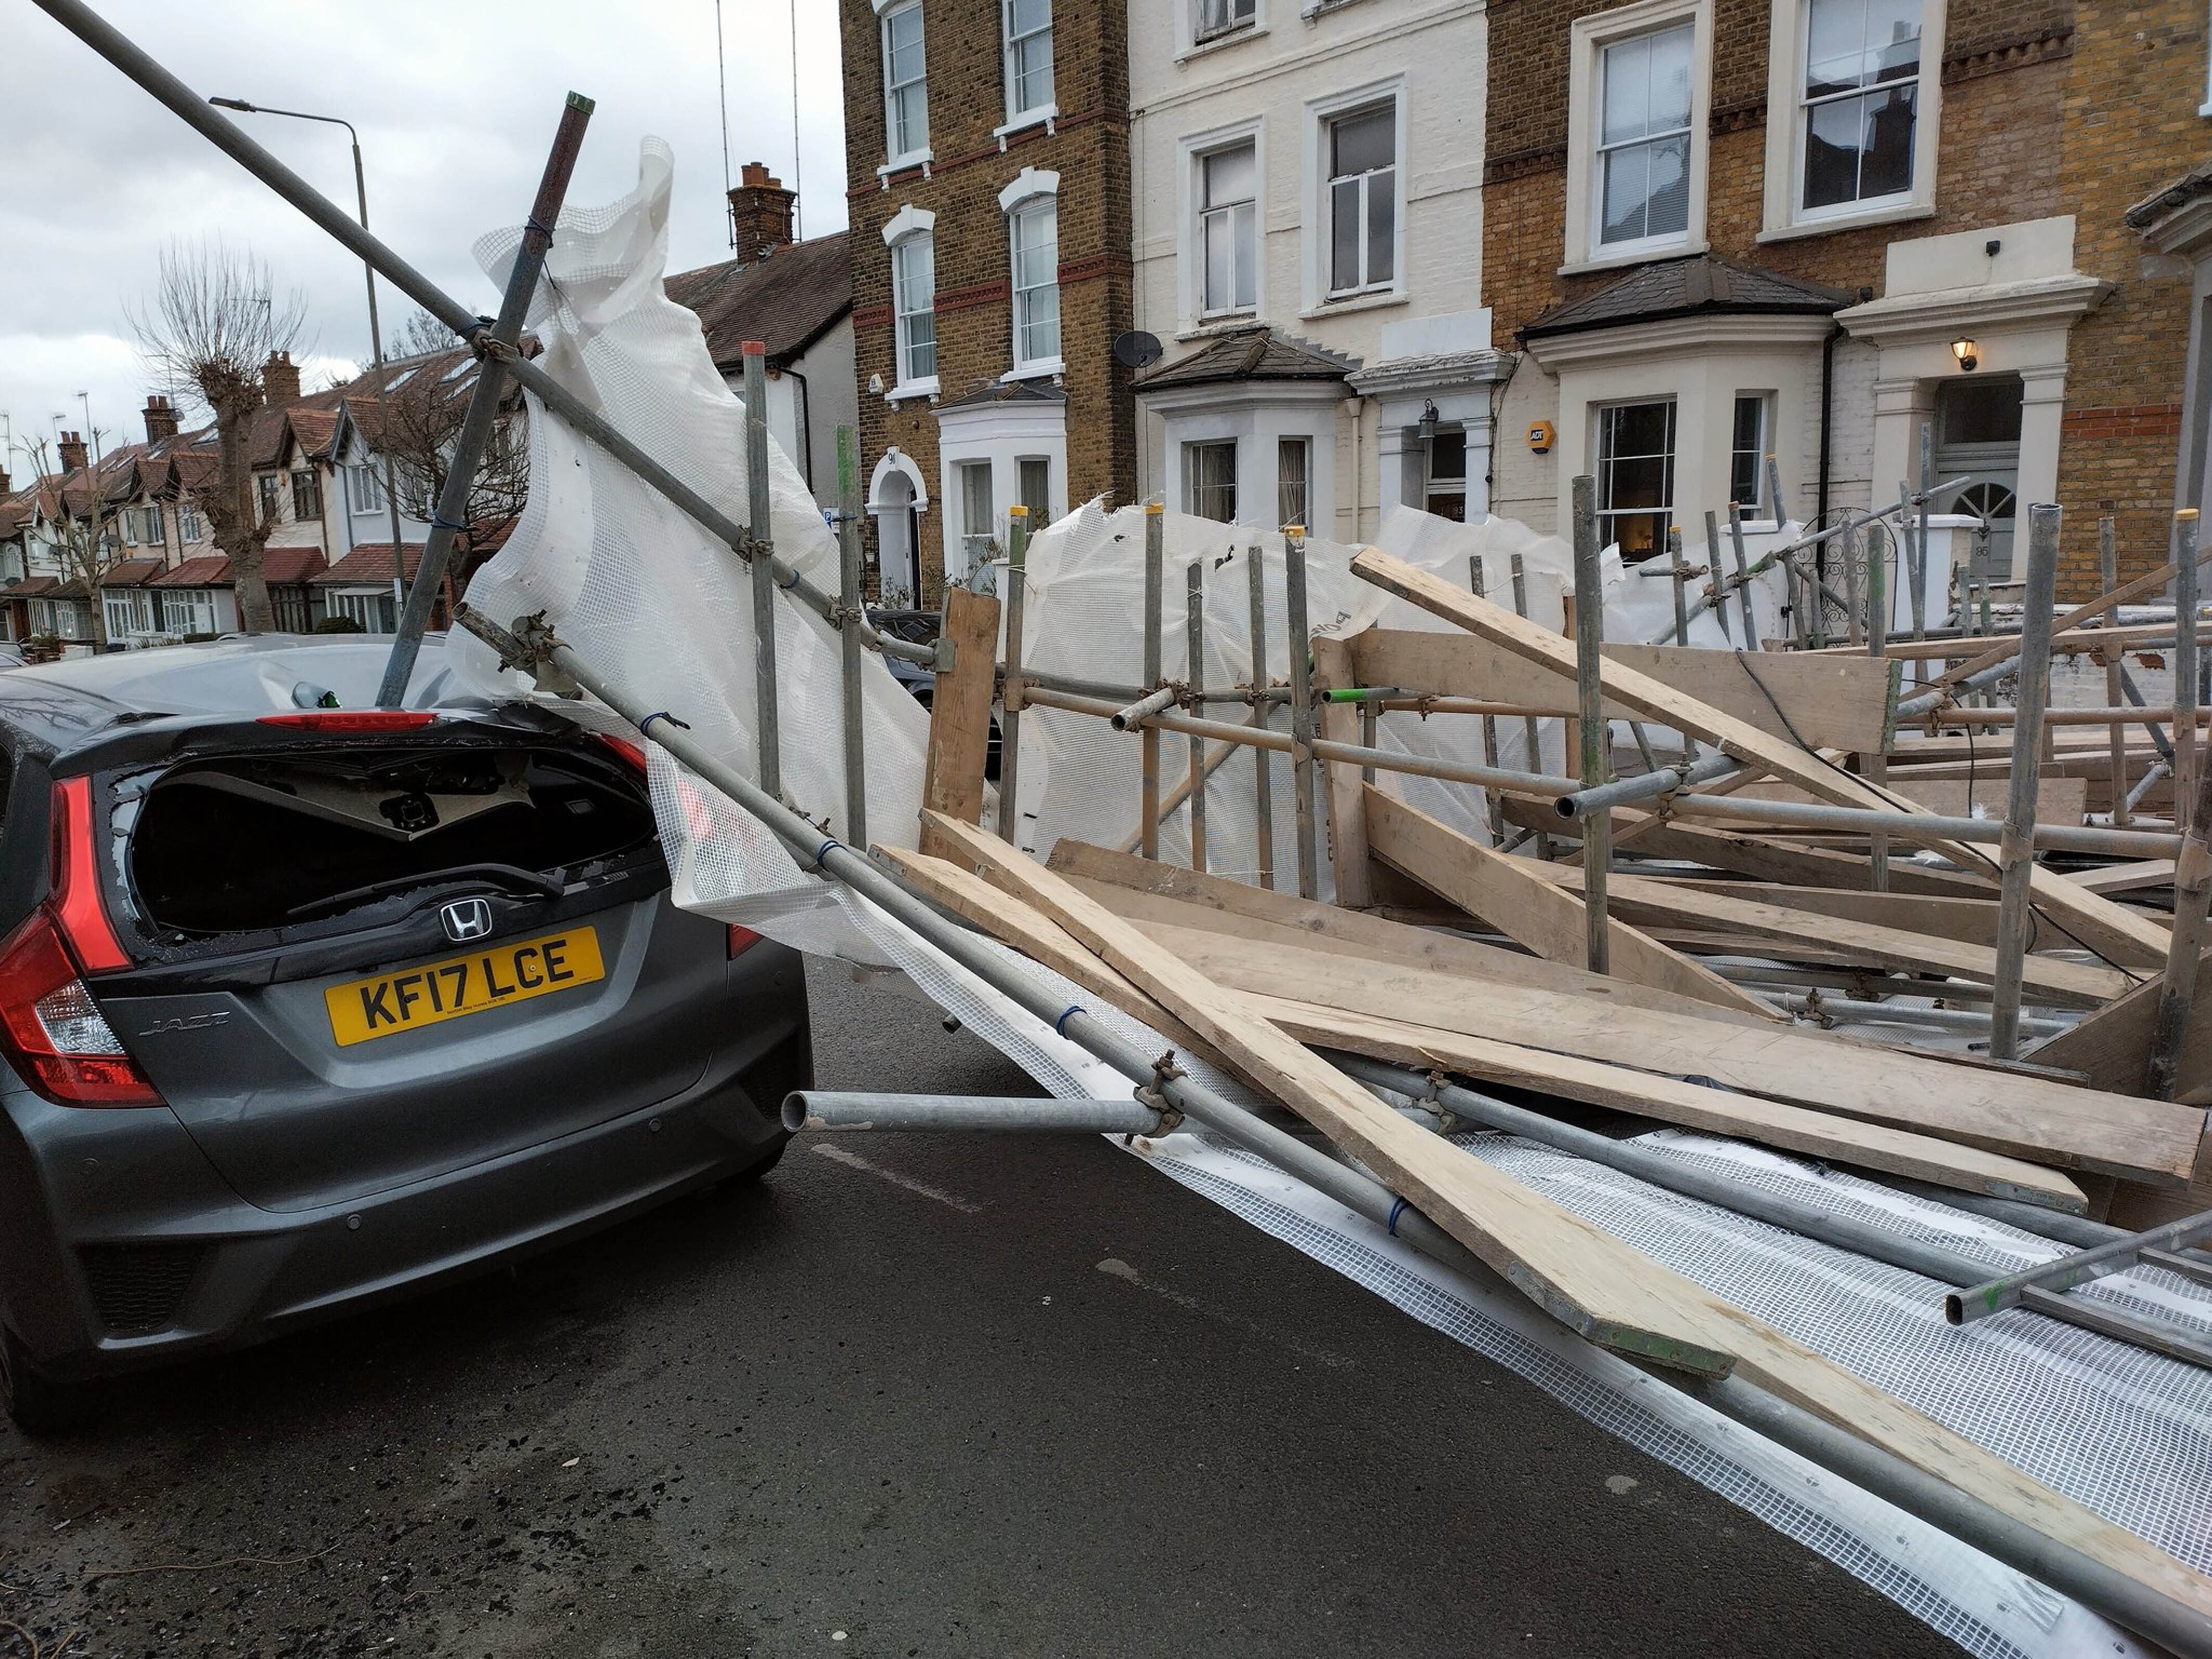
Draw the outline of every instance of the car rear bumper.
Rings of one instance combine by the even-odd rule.
[[[218,1176],[183,1125],[166,1108],[102,1111],[56,1107],[19,1088],[0,1098],[0,1312],[41,1367],[60,1376],[90,1377],[253,1341],[549,1247],[760,1163],[782,1143],[779,1109],[784,1093],[811,1083],[811,1038],[800,958],[775,945],[748,952],[744,988],[704,1077],[684,1093],[550,1141],[359,1200],[281,1213],[249,1206]]]

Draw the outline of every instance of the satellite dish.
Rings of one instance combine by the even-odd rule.
[[[1140,370],[1158,361],[1164,354],[1164,349],[1157,336],[1139,330],[1121,334],[1113,343],[1112,354],[1116,362],[1133,371]]]

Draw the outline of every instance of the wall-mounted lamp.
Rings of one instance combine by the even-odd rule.
[[[1962,337],[1953,341],[1950,349],[1960,368],[1966,372],[1972,372],[1978,368],[1979,360],[1978,343],[1972,337]]]
[[[1432,442],[1437,434],[1439,420],[1439,413],[1432,399],[1425,401],[1418,428],[1419,438],[1425,445]]]

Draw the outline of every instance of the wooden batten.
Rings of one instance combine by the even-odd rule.
[[[932,811],[970,824],[980,823],[985,797],[992,702],[995,688],[1000,605],[998,599],[956,586],[947,590],[942,637],[953,646],[953,666],[935,675],[922,795],[924,817],[920,844],[925,852],[943,850],[927,825]]]

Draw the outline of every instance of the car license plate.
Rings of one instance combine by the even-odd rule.
[[[519,941],[506,941],[476,951],[330,988],[324,993],[336,1042],[344,1047],[602,980],[606,975],[594,928],[585,927]]]

